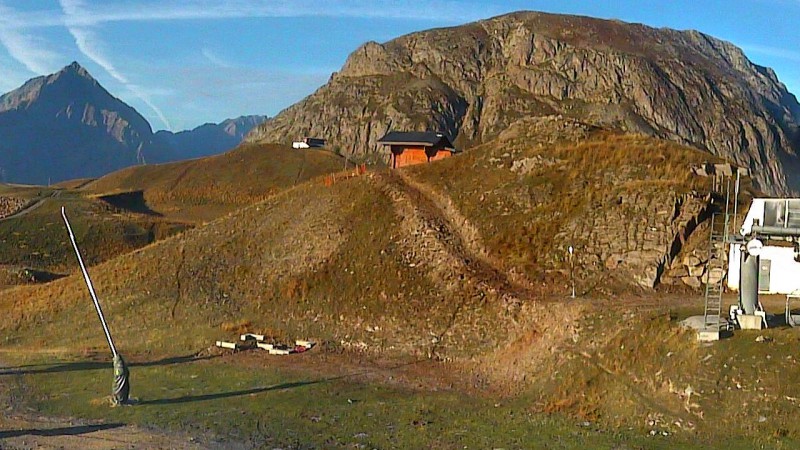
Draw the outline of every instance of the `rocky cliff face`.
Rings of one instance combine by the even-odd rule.
[[[248,134],[248,141],[286,141],[306,135],[326,138],[332,146],[350,155],[379,155],[381,150],[375,141],[388,130],[414,130],[437,129],[451,135],[462,148],[488,141],[521,117],[559,114],[596,125],[652,135],[701,148],[751,169],[760,188],[768,192],[783,193],[799,189],[800,105],[770,69],[751,64],[742,51],[731,44],[695,31],[677,31],[589,18],[525,12],[508,15],[455,28],[439,29],[411,34],[383,44],[370,42],[357,49],[324,87]]]
[[[57,73],[32,79],[18,89],[0,97],[0,181],[34,183],[42,184],[72,178],[95,176],[126,166],[143,162],[153,149],[151,143],[152,131],[148,122],[134,109],[110,94],[79,64],[73,63]]]

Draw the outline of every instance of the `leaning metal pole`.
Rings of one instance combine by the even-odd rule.
[[[113,356],[114,376],[114,382],[112,388],[112,404],[117,405],[124,404],[128,402],[130,387],[129,382],[129,372],[124,360],[117,351],[91,280],[76,242],[74,234],[66,214],[65,207],[62,206],[61,213],[80,267],[88,289],[104,331],[108,344]]]

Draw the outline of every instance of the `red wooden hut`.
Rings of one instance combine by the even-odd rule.
[[[430,162],[450,157],[457,151],[448,138],[441,133],[431,132],[400,132],[394,131],[387,134],[377,142],[391,149],[391,167],[396,168]]]

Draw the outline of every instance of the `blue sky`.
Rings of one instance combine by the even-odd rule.
[[[732,42],[743,48],[753,62],[774,68],[789,90],[800,95],[800,0],[605,1],[565,0],[241,0],[0,0],[0,92],[10,91],[34,76],[54,72],[77,59],[111,92],[133,106],[149,120],[154,128],[179,130],[246,114],[275,114],[322,86],[358,45],[369,40],[383,42],[412,31],[459,24],[517,10],[533,10],[584,15],[642,23],[658,27],[698,30]]]

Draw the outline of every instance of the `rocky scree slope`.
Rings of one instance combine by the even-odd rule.
[[[520,117],[560,114],[595,125],[651,135],[703,149],[752,169],[759,188],[772,193],[784,193],[800,188],[798,152],[800,148],[800,105],[771,69],[752,64],[738,47],[695,31],[678,31],[583,17],[521,12],[461,26],[413,33],[382,44],[369,42],[351,54],[341,71],[333,75],[327,85],[249,133],[247,140],[278,142],[306,135],[327,138],[331,146],[346,154],[378,158],[382,151],[376,142],[387,130],[440,130],[450,135],[463,148],[491,140]]]

